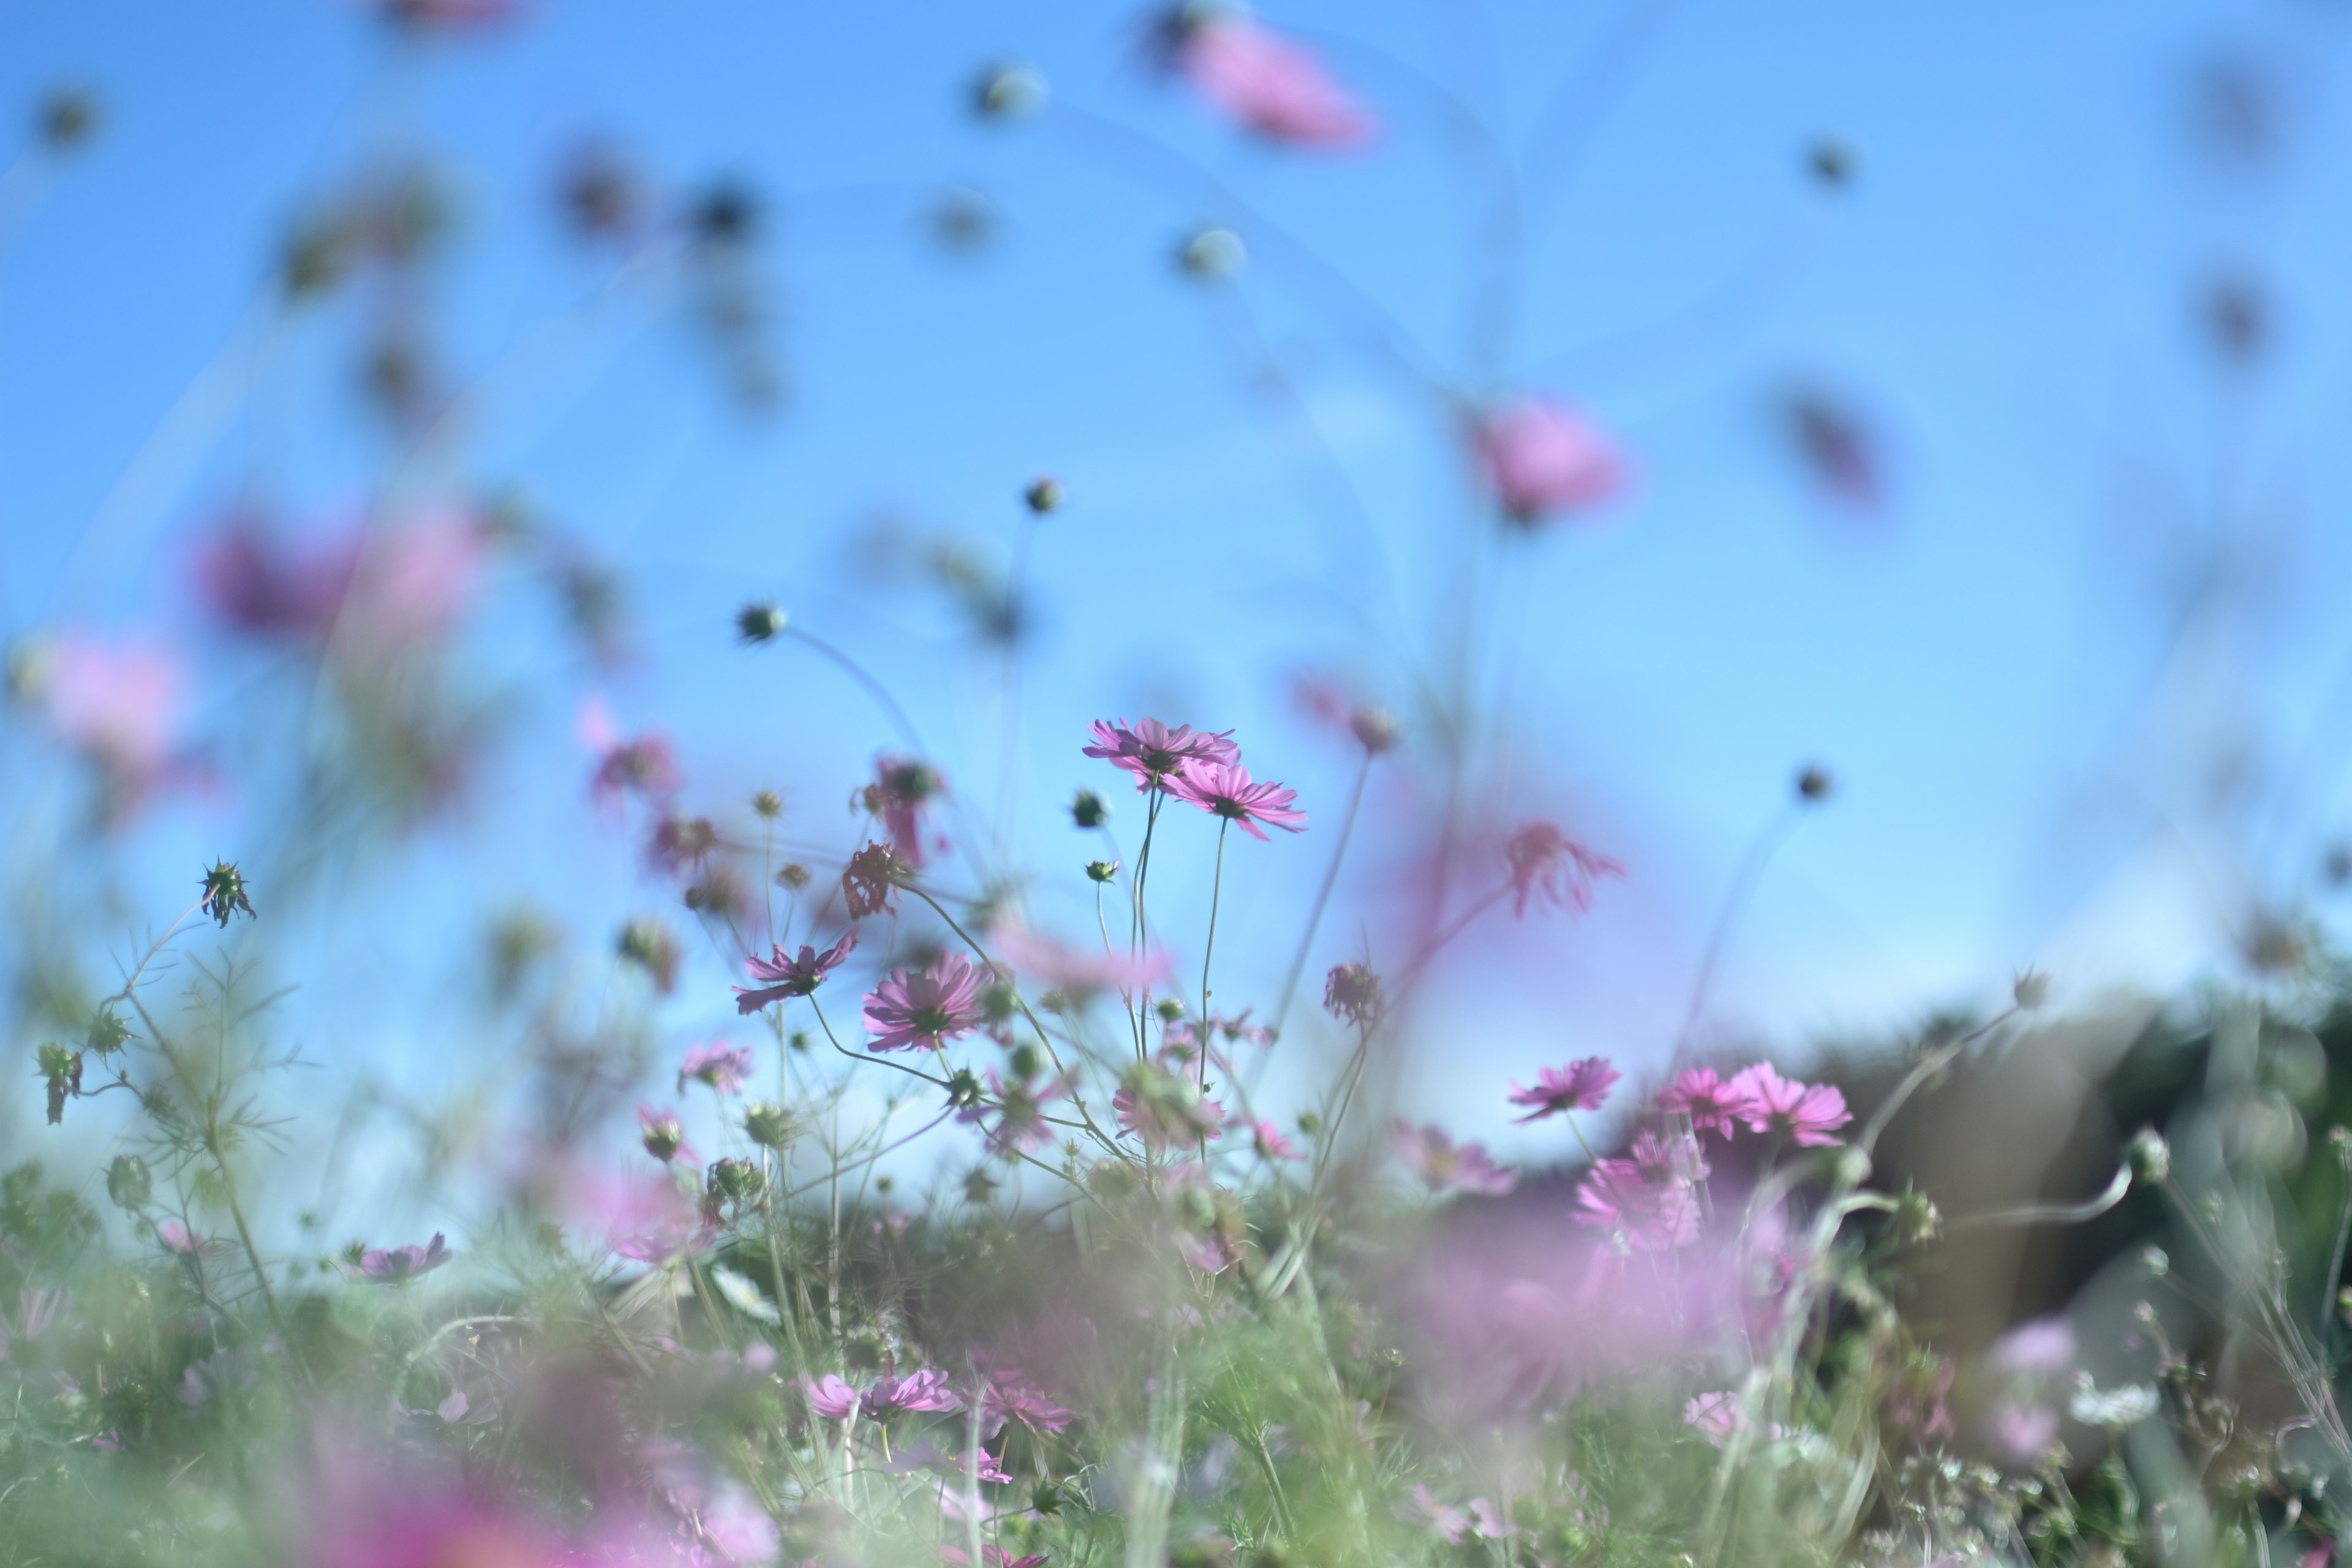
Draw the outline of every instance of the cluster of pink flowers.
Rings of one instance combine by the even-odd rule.
[[[1171,727],[1148,717],[1131,727],[1123,719],[1115,724],[1098,721],[1090,725],[1095,742],[1082,749],[1087,756],[1108,761],[1136,778],[1139,794],[1158,790],[1239,826],[1260,841],[1267,838],[1259,823],[1295,832],[1304,831],[1307,815],[1295,808],[1296,792],[1276,784],[1256,782],[1240,763],[1238,749],[1228,732],[1195,732],[1188,726]]]

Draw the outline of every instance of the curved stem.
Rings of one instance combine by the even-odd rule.
[[[1338,841],[1307,925],[1295,953],[1270,1025],[1278,1031],[1286,1021],[1314,940],[1334,890],[1366,790],[1373,757],[1368,749],[1359,771],[1342,823]]]
[[[2033,1204],[1949,1220],[1946,1228],[1951,1232],[2005,1225],[2026,1225],[2048,1223],[2072,1224],[2084,1222],[2103,1215],[2121,1202],[2132,1184],[2132,1172],[2128,1163],[2119,1167],[2106,1189],[2090,1200],[2075,1205]]]

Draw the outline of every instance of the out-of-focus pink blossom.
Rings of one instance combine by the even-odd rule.
[[[202,1258],[218,1256],[225,1248],[224,1244],[210,1238],[195,1237],[179,1220],[166,1220],[157,1226],[158,1240],[169,1250],[189,1258]]]
[[[983,1021],[980,1000],[989,976],[958,953],[943,953],[923,971],[897,970],[866,997],[863,1014],[871,1052],[936,1047],[975,1028]]]
[[[1625,482],[1625,465],[1613,445],[1580,414],[1556,402],[1528,398],[1504,405],[1478,421],[1474,432],[1476,455],[1507,517],[1528,526],[1553,515],[1589,510],[1614,497]]]
[[[678,1089],[681,1095],[688,1081],[702,1082],[722,1094],[737,1094],[753,1069],[753,1054],[751,1047],[732,1047],[721,1041],[689,1048],[678,1073]]]
[[[440,639],[454,626],[471,599],[486,542],[478,523],[461,514],[437,514],[397,526],[355,529],[306,541],[274,538],[250,518],[234,521],[200,545],[195,565],[197,586],[215,616],[245,632],[316,641],[340,638],[363,658],[397,653]]]
[[[1433,1192],[1457,1191],[1486,1195],[1502,1195],[1516,1188],[1517,1173],[1497,1166],[1482,1144],[1469,1143],[1456,1146],[1448,1135],[1434,1125],[1415,1125],[1401,1119],[1391,1123],[1391,1142],[1398,1154]]]
[[[1986,1365],[1997,1373],[2014,1376],[2054,1378],[2071,1370],[2077,1355],[2078,1340],[2069,1321],[2063,1317],[2049,1317],[2028,1321],[2009,1331],[1987,1351]]]
[[[659,1263],[704,1247],[711,1237],[698,1208],[666,1173],[625,1174],[590,1170],[558,1173],[558,1196],[578,1226],[604,1240],[614,1253],[639,1261]]]
[[[484,30],[509,23],[523,14],[521,0],[371,0],[390,22],[422,32],[460,33]]]
[[[1683,1422],[1719,1447],[1749,1424],[1746,1409],[1736,1392],[1718,1391],[1696,1395],[1685,1403],[1683,1412]]]
[[[812,945],[803,944],[796,958],[788,958],[782,948],[772,944],[772,959],[748,958],[745,970],[751,978],[773,983],[762,989],[736,988],[739,1015],[748,1015],[782,998],[811,995],[829,974],[856,949],[858,938],[854,927],[821,954]]]
[[[813,1413],[824,1419],[843,1421],[857,1410],[858,1397],[856,1391],[838,1375],[829,1373],[816,1380],[803,1382],[803,1392]]]
[[[1203,1097],[1190,1076],[1171,1072],[1156,1063],[1130,1067],[1112,1100],[1118,1122],[1156,1155],[1171,1146],[1192,1146],[1220,1134],[1226,1114],[1220,1101]]]
[[[1024,1081],[1004,1079],[991,1067],[986,1074],[992,1101],[979,1101],[958,1111],[958,1121],[982,1125],[990,1152],[1008,1160],[1023,1150],[1051,1142],[1053,1135],[1051,1125],[1045,1119],[1044,1106],[1072,1093],[1075,1072],[1063,1073],[1038,1085]]]
[[[1071,948],[1010,920],[992,929],[991,944],[999,958],[1054,988],[1082,992],[1114,990],[1128,994],[1162,984],[1173,971],[1173,959],[1163,950],[1149,950],[1138,956]]]
[[[648,1153],[666,1164],[681,1160],[688,1167],[701,1164],[699,1153],[685,1141],[681,1121],[675,1111],[658,1110],[641,1105],[636,1109],[642,1142]]]
[[[947,790],[945,776],[927,763],[886,754],[877,760],[876,781],[863,787],[856,797],[865,809],[881,821],[893,853],[918,872],[927,865],[922,815],[931,800]]]
[[[196,586],[212,611],[229,625],[248,633],[310,637],[323,637],[332,625],[359,563],[360,539],[348,533],[324,539],[289,541],[273,538],[251,517],[240,517],[207,537],[198,548],[195,562]]]
[[[899,881],[912,871],[887,845],[868,843],[854,854],[844,868],[842,886],[848,915],[854,921],[877,913],[895,913]]]
[[[2015,1466],[2031,1466],[2044,1457],[2056,1438],[2060,1425],[2059,1411],[2046,1405],[2003,1400],[1994,1405],[1989,1416],[1989,1436],[2006,1459]]]
[[[1170,726],[1148,717],[1130,727],[1123,718],[1115,724],[1096,720],[1089,726],[1096,742],[1083,748],[1084,756],[1109,761],[1137,779],[1139,793],[1168,786],[1193,765],[1203,763],[1236,763],[1239,750],[1230,740],[1231,731],[1196,733],[1188,726]]]
[[[1735,1075],[1728,1088],[1742,1100],[1738,1113],[1757,1132],[1771,1130],[1787,1133],[1798,1145],[1826,1146],[1836,1142],[1835,1131],[1853,1120],[1841,1091],[1833,1086],[1807,1084],[1784,1079],[1768,1063],[1757,1063]]]
[[[109,641],[79,633],[58,637],[37,664],[34,692],[58,734],[106,773],[110,790],[126,808],[170,772],[173,744],[180,723],[184,678],[179,658],[159,646],[133,641]]]
[[[1321,148],[1344,148],[1360,144],[1371,134],[1372,118],[1311,53],[1242,14],[1217,16],[1182,26],[1177,58],[1181,71],[1203,99],[1244,127],[1279,142]]]
[[[973,1360],[986,1380],[978,1398],[982,1412],[982,1440],[992,1438],[1009,1422],[1017,1421],[1037,1431],[1060,1432],[1075,1418],[1073,1413],[1055,1401],[1019,1363],[978,1352]]]
[[[591,793],[600,805],[609,808],[631,793],[658,805],[665,805],[681,788],[682,779],[672,744],[665,735],[652,731],[635,738],[624,738],[610,711],[600,700],[590,698],[583,703],[578,724],[580,736],[597,760],[591,776]]]
[[[1647,1129],[1635,1139],[1632,1158],[1600,1160],[1578,1188],[1579,1221],[1608,1229],[1627,1244],[1647,1251],[1684,1246],[1696,1237],[1700,1213],[1694,1182],[1706,1173],[1692,1136],[1678,1134],[1664,1140]]]
[[[1294,808],[1297,792],[1273,783],[1254,783],[1249,773],[1237,763],[1204,761],[1191,763],[1169,784],[1170,792],[1177,797],[1237,825],[1262,842],[1269,837],[1257,824],[1261,822],[1295,833],[1304,831],[1307,815]]]
[[[1538,1085],[1528,1089],[1511,1084],[1510,1104],[1532,1108],[1529,1114],[1517,1120],[1523,1123],[1560,1113],[1580,1110],[1597,1111],[1602,1107],[1610,1089],[1621,1076],[1606,1058],[1595,1057],[1574,1061],[1564,1068],[1540,1069]]]
[[[1596,879],[1604,876],[1625,876],[1625,868],[1613,858],[1595,852],[1566,836],[1555,824],[1538,820],[1521,827],[1505,847],[1510,868],[1516,916],[1523,919],[1531,898],[1539,893],[1558,907],[1572,906],[1581,913],[1592,906]]]
[[[869,1385],[859,1397],[859,1411],[868,1420],[882,1420],[899,1413],[939,1413],[961,1409],[961,1402],[950,1385],[945,1373],[936,1370],[926,1370],[904,1378],[887,1373]]]
[[[373,1281],[394,1284],[446,1265],[451,1256],[443,1235],[436,1232],[427,1245],[410,1244],[393,1248],[373,1248],[363,1251],[356,1266],[356,1273]]]
[[[1688,1116],[1695,1132],[1714,1131],[1728,1139],[1733,1136],[1747,1100],[1709,1068],[1689,1068],[1676,1077],[1658,1096],[1659,1110]]]
[[[1251,1123],[1255,1149],[1259,1158],[1268,1162],[1282,1160],[1298,1160],[1304,1157],[1273,1121],[1261,1119]]]

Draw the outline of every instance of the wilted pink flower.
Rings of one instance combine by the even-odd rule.
[[[1624,483],[1624,466],[1614,447],[1580,415],[1556,403],[1528,398],[1507,405],[1479,420],[1474,434],[1477,456],[1507,516],[1528,526],[1555,513],[1585,510],[1611,499]]]
[[[1165,951],[1150,950],[1138,956],[1073,949],[1010,920],[993,928],[990,934],[992,949],[1001,959],[1054,988],[1080,992],[1112,990],[1129,993],[1163,984],[1172,971],[1174,962]]]
[[[762,989],[736,988],[739,1015],[748,1015],[782,998],[811,995],[831,972],[856,949],[858,932],[853,926],[832,947],[820,953],[810,944],[803,944],[796,958],[787,958],[781,946],[772,945],[772,958],[765,961],[753,957],[746,961],[746,972],[751,978],[773,983]]]
[[[1697,1394],[1686,1402],[1683,1411],[1683,1421],[1717,1447],[1748,1426],[1747,1412],[1738,1394],[1728,1390]]]
[[[1433,1125],[1416,1126],[1401,1119],[1391,1123],[1391,1143],[1400,1156],[1433,1192],[1459,1191],[1488,1195],[1502,1195],[1516,1188],[1517,1173],[1496,1166],[1484,1145],[1470,1143],[1456,1146],[1446,1133]]]
[[[1086,756],[1110,761],[1137,778],[1139,793],[1168,786],[1194,764],[1204,763],[1232,763],[1238,759],[1238,750],[1229,739],[1231,732],[1195,732],[1188,726],[1171,727],[1149,717],[1130,727],[1123,718],[1115,724],[1096,721],[1089,725],[1096,742],[1082,749]]]
[[[1272,1121],[1261,1119],[1251,1123],[1255,1152],[1261,1159],[1270,1162],[1280,1160],[1296,1160],[1303,1158],[1294,1144]]]
[[[1840,1090],[1831,1085],[1815,1086],[1783,1079],[1769,1063],[1757,1063],[1735,1075],[1728,1088],[1742,1100],[1738,1113],[1753,1131],[1780,1130],[1800,1145],[1825,1146],[1835,1142],[1834,1131],[1853,1120]]]
[[[846,1419],[857,1410],[858,1397],[856,1391],[837,1375],[829,1373],[815,1381],[803,1381],[803,1390],[812,1411],[820,1417],[831,1420]]]
[[[691,1047],[685,1057],[678,1076],[678,1090],[682,1094],[688,1081],[700,1081],[722,1094],[738,1093],[753,1069],[753,1053],[750,1047],[735,1047],[718,1041],[709,1045]]]
[[[1513,1082],[1509,1103],[1532,1108],[1528,1115],[1517,1120],[1526,1123],[1558,1113],[1580,1110],[1596,1111],[1602,1107],[1610,1089],[1621,1076],[1605,1058],[1595,1057],[1572,1062],[1563,1068],[1541,1068],[1537,1087],[1524,1089]]]
[[[863,787],[856,798],[866,811],[882,821],[892,852],[912,868],[919,871],[926,864],[921,816],[929,800],[947,790],[944,776],[927,763],[886,754],[877,760],[876,781]]]
[[[1732,1137],[1746,1102],[1745,1096],[1722,1080],[1712,1068],[1700,1068],[1685,1070],[1659,1093],[1657,1103],[1662,1110],[1688,1115],[1694,1132],[1713,1131],[1727,1138]]]
[[[869,1386],[859,1398],[860,1412],[869,1420],[882,1420],[898,1413],[934,1413],[959,1410],[962,1404],[950,1386],[945,1373],[929,1369],[903,1379],[887,1373]]]
[[[1361,1028],[1376,1021],[1383,1010],[1385,1001],[1381,978],[1367,963],[1350,962],[1335,966],[1327,976],[1324,1007],[1334,1016]]]
[[[871,1052],[936,1047],[977,1027],[983,1021],[980,1000],[989,976],[958,953],[943,953],[926,969],[913,973],[898,968],[866,997],[863,1014]]]
[[[622,737],[610,711],[600,700],[591,698],[583,703],[578,722],[580,737],[597,759],[591,778],[591,794],[599,805],[609,808],[631,792],[652,803],[666,804],[680,789],[682,781],[674,750],[667,737],[654,731],[631,740]]]
[[[992,1105],[986,1101],[975,1102],[957,1113],[959,1121],[982,1124],[990,1152],[1009,1159],[1023,1149],[1050,1142],[1053,1134],[1043,1107],[1071,1093],[1073,1078],[1066,1072],[1035,1087],[1025,1081],[1006,1081],[992,1068],[986,1072]]]
[[[1269,837],[1257,825],[1261,821],[1294,833],[1303,831],[1307,815],[1293,808],[1297,792],[1273,783],[1253,783],[1250,773],[1236,762],[1202,761],[1191,763],[1167,785],[1174,796],[1237,825],[1263,842]]]
[[[1530,898],[1539,891],[1558,907],[1574,906],[1580,912],[1591,908],[1596,878],[1625,875],[1625,868],[1614,859],[1593,851],[1567,837],[1555,824],[1538,820],[1521,827],[1507,843],[1505,850],[1511,868],[1516,916],[1523,919]]]
[[[1139,1063],[1129,1069],[1112,1100],[1118,1123],[1155,1155],[1171,1145],[1190,1146],[1218,1135],[1223,1125],[1225,1110],[1219,1101],[1204,1097],[1190,1076],[1170,1072],[1159,1065]]]
[[[842,885],[848,915],[854,921],[877,913],[896,913],[898,883],[912,871],[887,845],[868,843],[851,857],[843,872]]]
[[[1242,14],[1214,16],[1181,26],[1176,60],[1186,77],[1203,99],[1245,127],[1276,142],[1333,149],[1356,145],[1370,137],[1371,118],[1310,53]]]
[[[373,1281],[397,1283],[446,1264],[451,1256],[442,1234],[436,1232],[426,1246],[411,1244],[390,1249],[373,1248],[363,1251],[356,1267],[357,1273]]]

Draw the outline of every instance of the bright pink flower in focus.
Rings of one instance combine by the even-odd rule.
[[[721,1041],[690,1048],[685,1057],[678,1076],[678,1090],[682,1095],[688,1081],[700,1081],[722,1094],[737,1094],[753,1069],[753,1054],[751,1047],[732,1047]]]
[[[871,1051],[940,1047],[947,1041],[970,1032],[983,1021],[980,997],[990,977],[958,953],[944,953],[922,972],[897,970],[866,997],[863,1016]]]
[[[1783,1079],[1769,1063],[1758,1063],[1736,1074],[1728,1088],[1742,1100],[1738,1113],[1753,1131],[1777,1130],[1788,1133],[1799,1145],[1825,1146],[1835,1142],[1834,1131],[1853,1120],[1840,1090],[1830,1085],[1814,1086]]]
[[[772,958],[764,961],[754,957],[746,960],[746,973],[752,978],[772,983],[761,990],[736,987],[739,1015],[748,1015],[782,998],[811,995],[831,972],[856,949],[858,932],[852,927],[835,945],[820,953],[810,944],[803,944],[797,956],[788,959],[781,946],[772,945]]]
[[[1325,148],[1350,147],[1367,141],[1373,126],[1369,113],[1332,78],[1317,57],[1244,15],[1214,16],[1184,27],[1178,47],[1178,65],[1202,97],[1244,126],[1278,142]]]
[[[1727,1138],[1732,1137],[1746,1103],[1745,1095],[1722,1080],[1712,1068],[1700,1068],[1685,1070],[1659,1094],[1657,1103],[1660,1110],[1689,1116],[1694,1132],[1713,1131]]]
[[[1433,1125],[1416,1126],[1401,1119],[1391,1123],[1391,1142],[1399,1155],[1433,1192],[1456,1191],[1499,1196],[1516,1188],[1517,1173],[1496,1166],[1486,1150],[1476,1142],[1456,1146],[1446,1133]]]
[[[1139,793],[1167,787],[1193,765],[1204,763],[1232,763],[1238,760],[1238,748],[1230,741],[1230,732],[1195,732],[1188,726],[1171,727],[1149,717],[1130,727],[1123,718],[1115,724],[1096,721],[1089,725],[1096,742],[1082,749],[1085,756],[1108,761],[1137,778]]]
[[[374,1248],[363,1251],[355,1269],[360,1275],[376,1282],[397,1283],[446,1264],[451,1256],[442,1234],[436,1232],[426,1246],[412,1244],[391,1249]]]
[[[1168,784],[1174,796],[1237,825],[1254,837],[1267,842],[1268,837],[1256,824],[1262,822],[1296,833],[1303,831],[1307,819],[1305,813],[1293,808],[1297,792],[1272,783],[1254,783],[1248,772],[1238,763],[1209,761],[1192,763]]]
[[[1538,820],[1523,826],[1508,841],[1505,848],[1511,869],[1516,917],[1524,918],[1530,898],[1539,892],[1558,907],[1574,906],[1580,913],[1591,908],[1596,879],[1601,876],[1625,876],[1625,868],[1612,858],[1600,854],[1568,837],[1555,824]]]
[[[1507,517],[1529,526],[1555,513],[1587,510],[1613,497],[1625,482],[1624,465],[1612,444],[1577,413],[1552,402],[1527,399],[1506,405],[1479,421],[1473,435],[1478,458]]]
[[[1602,1107],[1610,1089],[1621,1076],[1604,1058],[1595,1057],[1573,1062],[1562,1068],[1541,1068],[1537,1087],[1524,1089],[1513,1082],[1509,1103],[1533,1108],[1528,1115],[1517,1120],[1524,1123],[1559,1113],[1581,1110],[1595,1112]]]

